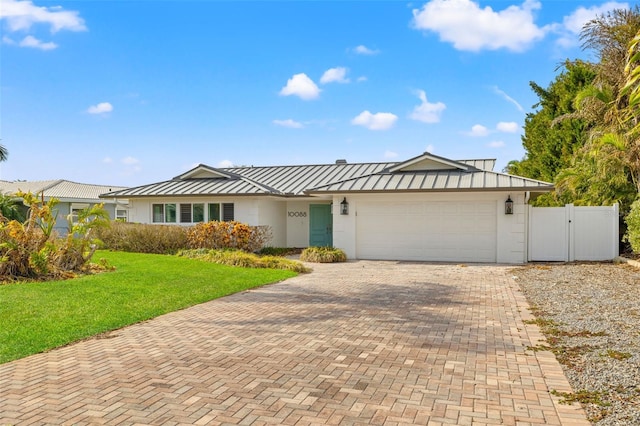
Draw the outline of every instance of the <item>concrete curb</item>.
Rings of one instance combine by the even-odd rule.
[[[640,262],[635,260],[629,259],[619,256],[618,256],[613,259],[614,264],[615,263],[625,263],[635,267],[640,268]]]

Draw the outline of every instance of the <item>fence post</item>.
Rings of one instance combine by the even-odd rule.
[[[565,205],[566,212],[567,228],[566,237],[568,253],[567,254],[567,261],[571,262],[575,260],[575,239],[574,235],[575,211],[573,203]]]
[[[620,247],[619,241],[620,237],[619,230],[619,223],[620,219],[619,214],[619,204],[615,203],[613,206],[613,217],[612,221],[613,229],[613,258],[619,256],[619,245]]]

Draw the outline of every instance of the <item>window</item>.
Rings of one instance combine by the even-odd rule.
[[[198,204],[193,204],[193,222],[196,223],[200,222],[204,222],[204,204],[200,203]]]
[[[223,211],[223,221],[233,221],[234,219],[234,204],[232,203],[224,203],[223,205],[222,203]]]
[[[165,204],[165,222],[170,223],[175,223],[176,221],[176,204]]]
[[[208,204],[208,220],[211,221],[219,221],[220,219],[220,204],[216,203],[212,203]]]
[[[88,204],[82,204],[74,203],[70,205],[71,213],[69,217],[71,223],[76,223],[78,219],[78,215],[81,211],[89,208],[91,206]]]
[[[155,223],[176,223],[176,204],[152,204],[152,221]]]
[[[180,222],[183,223],[190,223],[191,221],[192,214],[191,209],[191,204],[180,204]]]
[[[208,206],[208,221],[234,221],[234,203],[224,203],[220,204],[216,203],[209,203]]]
[[[204,222],[204,203],[189,204],[191,203],[180,203],[180,223],[193,223]]]
[[[126,209],[116,209],[116,220],[119,221],[123,222],[127,222],[128,218],[127,211]]]
[[[164,205],[162,204],[153,204],[152,207],[152,221],[155,223],[164,222]]]

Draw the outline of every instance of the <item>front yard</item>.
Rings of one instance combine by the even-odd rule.
[[[7,284],[0,287],[0,363],[28,356],[174,311],[258,286],[283,280],[297,275],[292,271],[229,267],[175,256],[99,251],[93,256],[96,262],[102,258],[115,267],[115,271],[81,277],[73,280]]]
[[[539,325],[546,338],[546,342],[542,342],[532,350],[549,350],[555,354],[573,388],[574,394],[559,394],[565,403],[580,402],[593,423],[600,426],[640,424],[640,270],[629,266],[606,263],[571,263],[567,264],[532,264],[512,271],[528,300],[536,317],[534,322]]]

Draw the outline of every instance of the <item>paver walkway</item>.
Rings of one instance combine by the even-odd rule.
[[[106,336],[0,365],[0,424],[142,424],[163,425],[186,424],[296,424],[425,424],[589,425],[580,406],[561,405],[549,390],[570,391],[570,387],[552,353],[526,351],[543,339],[536,326],[523,324],[523,319],[531,318],[525,300],[508,273],[509,267],[359,261],[342,264],[314,265],[315,272],[273,285],[223,298],[114,332]]]

